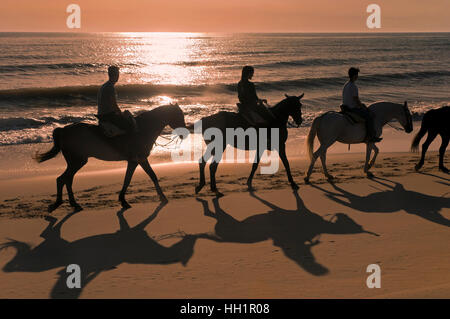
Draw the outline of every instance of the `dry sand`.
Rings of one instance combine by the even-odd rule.
[[[337,182],[332,185],[325,180],[317,163],[311,186],[302,182],[307,163],[305,158],[290,158],[294,178],[301,187],[297,195],[290,190],[284,169],[273,175],[256,175],[254,181],[255,193],[248,193],[245,183],[250,169],[250,164],[220,164],[218,172],[218,186],[225,196],[218,199],[205,188],[197,198],[193,193],[197,179],[197,165],[193,163],[154,165],[154,169],[169,200],[167,205],[159,207],[153,186],[141,170],[137,171],[128,193],[128,200],[134,206],[125,212],[121,212],[117,199],[124,173],[123,163],[103,166],[98,162],[80,172],[74,183],[75,194],[84,210],[73,215],[66,202],[48,218],[46,207],[54,198],[56,171],[61,170],[62,159],[58,158],[42,173],[27,177],[19,172],[4,175],[0,182],[0,292],[0,298],[46,298],[50,297],[113,298],[419,298],[450,298],[450,292],[450,177],[437,171],[437,153],[430,152],[422,174],[412,171],[419,155],[406,153],[381,153],[373,170],[376,178],[371,180],[362,175],[364,153],[334,154],[328,157],[329,167]],[[83,289],[67,290],[65,267],[70,264],[81,265]],[[374,263],[381,265],[381,289],[368,289],[366,267]]]

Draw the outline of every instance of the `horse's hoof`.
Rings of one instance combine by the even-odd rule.
[[[196,186],[195,190],[195,194],[197,194],[201,191],[205,184],[202,185],[201,183],[200,185]]]
[[[294,182],[290,184],[292,185],[291,186],[294,191],[299,189],[299,186]]]
[[[332,181],[336,178],[334,176],[330,175],[326,175],[328,181]]]
[[[252,185],[251,183],[247,183],[248,192],[249,190],[250,192],[255,190],[255,189]]]
[[[52,212],[59,207],[62,203],[62,201],[57,201],[59,202],[56,202],[48,206],[48,212],[50,213]]]
[[[369,172],[366,173],[366,174],[368,178],[374,178],[375,177],[373,173]]]
[[[305,184],[310,184],[310,180],[309,177],[305,177],[304,180]]]
[[[447,167],[441,166],[443,167],[439,167],[439,170],[443,172],[444,173],[449,174],[449,169],[445,168]]]
[[[415,165],[415,171],[418,172],[420,170],[421,166],[422,165]]]

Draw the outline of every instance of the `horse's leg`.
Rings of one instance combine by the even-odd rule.
[[[304,180],[307,185],[310,181],[310,177],[312,173],[315,163],[317,159],[320,155],[320,153],[319,151],[322,145],[321,145],[317,151],[313,153],[307,173],[304,179]]]
[[[375,176],[370,172],[369,171],[369,161],[370,159],[373,146],[373,143],[367,143],[366,146],[366,158],[364,166],[364,172],[366,173],[367,177],[371,178]]]
[[[252,166],[252,169],[247,181],[247,185],[249,190],[253,190],[252,183],[253,178],[258,166],[263,152],[261,152],[258,150],[257,149],[255,156],[254,162]]]
[[[313,154],[309,168],[306,176],[304,179],[307,184],[309,183],[309,179],[312,173],[313,168],[316,161],[321,155],[326,153],[327,149],[335,142],[333,141],[326,143],[319,140],[321,144],[317,151],[313,153]],[[326,166],[326,162],[324,162],[324,169],[324,173],[327,178],[332,175],[326,176],[325,171],[327,171]],[[326,160],[326,155],[325,158]]]
[[[196,187],[195,189],[195,193],[198,194],[204,186],[206,182],[205,181],[205,170],[206,162],[202,157],[199,162],[199,170],[200,174],[199,183]]]
[[[443,172],[448,174],[449,172],[449,171],[444,165],[444,157],[446,149],[449,143],[449,137],[448,135],[446,136],[442,134],[441,133],[442,143],[439,150],[439,170],[443,171]]]
[[[327,150],[326,150],[320,154],[320,158],[321,160],[323,171],[328,180],[331,181],[334,179],[334,176],[330,174],[329,173],[326,166],[326,156]]]
[[[137,162],[133,161],[128,161],[127,168],[127,169],[124,180],[122,189],[119,194],[119,200],[121,204],[124,209],[128,209],[132,207],[131,206],[125,199],[125,195],[128,187],[131,181],[133,175],[137,166]]]
[[[371,161],[370,161],[368,169],[370,170],[373,167],[376,160],[377,156],[379,152],[379,149],[374,143],[372,147],[374,151],[374,155]]]
[[[215,176],[219,163],[221,159],[226,146],[223,146],[222,152],[221,152],[220,156],[216,155],[216,150],[215,148],[212,152],[213,156],[213,159],[210,165],[210,187],[211,191],[216,193],[217,196],[222,196],[223,194],[222,193],[218,191],[216,184],[216,180]]]
[[[292,177],[290,167],[286,154],[285,143],[281,143],[280,146],[279,151],[279,155],[285,168],[287,175],[289,183],[290,183],[293,190],[297,190],[300,188],[299,187],[295,182]]]
[[[426,141],[423,143],[422,148],[422,153],[421,158],[419,162],[415,167],[416,172],[417,171],[423,166],[425,158],[425,155],[429,146],[435,138],[437,136],[437,132],[433,130],[429,129],[428,134]]]
[[[76,201],[73,192],[72,187],[74,176],[87,162],[87,159],[82,159],[78,160],[72,160],[70,164],[71,164],[71,168],[68,175],[66,179],[66,186],[68,194],[69,200],[70,205],[75,208],[75,211],[79,211],[83,209],[82,208]]]
[[[205,152],[205,154],[209,154],[211,155],[207,158],[204,158],[204,153],[203,156],[200,158],[199,163],[199,168],[200,178],[199,183],[196,187],[195,189],[195,193],[198,194],[205,185],[206,184],[205,179],[205,169],[208,159],[212,156],[211,152],[208,152],[208,147],[212,147],[214,146],[209,146],[213,144],[208,144],[207,149]]]
[[[57,185],[57,190],[56,199],[55,203],[49,205],[48,208],[48,212],[50,213],[52,212],[59,207],[62,203],[62,192],[66,181],[66,177],[68,173],[69,169],[69,164],[67,164],[67,167],[65,171],[56,179]]]
[[[146,159],[138,164],[140,164],[140,165],[151,179],[153,182],[155,186],[157,192],[159,196],[162,203],[167,203],[168,201],[161,188],[159,184],[158,179],[156,175],[150,165],[147,159]]]

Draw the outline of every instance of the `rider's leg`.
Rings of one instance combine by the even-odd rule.
[[[365,108],[359,108],[355,110],[354,110],[357,114],[364,118],[365,121],[367,134],[366,137],[369,142],[376,142],[382,140],[377,138],[376,137],[376,133],[374,125],[374,120],[369,110]]]
[[[264,105],[260,104],[256,104],[258,105],[255,108],[256,112],[268,123],[269,123],[276,119],[269,109],[267,109]]]

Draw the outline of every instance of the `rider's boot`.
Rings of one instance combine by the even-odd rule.
[[[367,138],[368,142],[373,143],[381,142],[382,138],[376,136],[376,132],[374,126],[373,119],[368,119],[366,122]]]

